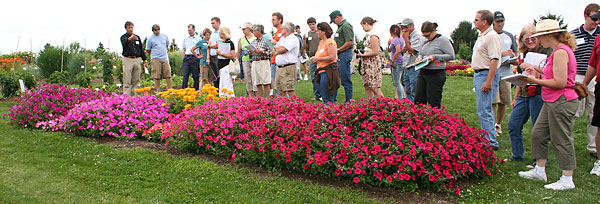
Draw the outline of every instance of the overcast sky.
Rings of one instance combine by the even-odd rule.
[[[38,52],[47,43],[55,45],[67,45],[75,40],[90,49],[97,48],[99,41],[112,50],[121,53],[122,49],[119,40],[120,35],[125,34],[124,23],[129,20],[135,24],[134,32],[143,38],[152,34],[151,29],[152,24],[159,24],[162,32],[172,39],[181,47],[183,38],[187,36],[187,25],[191,23],[196,25],[197,32],[210,25],[210,18],[217,16],[221,18],[223,26],[229,27],[232,31],[234,42],[242,36],[239,27],[245,22],[264,23],[266,32],[272,31],[271,14],[277,11],[284,15],[284,20],[300,25],[303,33],[309,30],[306,24],[306,19],[311,16],[316,18],[318,22],[329,21],[328,15],[334,10],[340,10],[344,17],[352,24],[357,35],[362,37],[364,33],[359,23],[363,17],[369,16],[378,21],[374,27],[383,39],[389,39],[389,28],[391,24],[400,22],[405,17],[413,18],[418,29],[424,21],[438,22],[440,34],[449,36],[462,20],[472,21],[477,10],[485,9],[503,12],[506,18],[505,30],[517,35],[523,26],[539,16],[548,12],[562,15],[571,30],[581,25],[584,20],[583,10],[590,1],[574,0],[513,0],[491,1],[450,1],[446,0],[412,1],[385,1],[381,0],[351,1],[302,0],[298,1],[239,1],[235,0],[223,1],[188,1],[176,0],[156,1],[152,0],[142,1],[121,0],[85,1],[59,1],[23,0],[19,1],[5,1],[0,16],[2,27],[0,31],[0,53],[5,54],[17,51],[31,51]]]

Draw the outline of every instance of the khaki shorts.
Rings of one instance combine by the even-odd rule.
[[[499,85],[499,89],[498,93],[495,98],[493,102],[493,104],[497,104],[499,103],[507,105],[510,105],[512,101],[511,96],[511,83],[508,82],[504,80],[500,80]]]
[[[293,91],[295,90],[298,71],[296,67],[296,64],[286,66],[282,67],[276,67],[275,89],[279,90],[280,91]]]
[[[267,85],[271,84],[271,71],[270,64],[269,60],[261,60],[259,61],[253,61],[251,65],[252,69],[251,68],[252,73],[251,75],[253,84],[255,88],[258,85]]]
[[[253,82],[251,62],[247,61],[243,61],[242,63],[244,75],[244,78],[246,83],[246,87],[247,91],[257,91],[257,87],[255,86]]]
[[[151,78],[154,79],[161,79],[161,75],[162,77],[163,78],[171,78],[171,68],[168,60],[164,60],[152,59],[151,62]]]
[[[200,69],[201,80],[203,83],[210,82],[214,79],[214,77],[210,70],[209,65],[199,65]]]

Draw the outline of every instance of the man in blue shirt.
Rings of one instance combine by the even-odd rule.
[[[168,37],[164,34],[160,34],[160,26],[156,24],[152,26],[153,36],[152,34],[148,39],[146,46],[146,52],[150,53],[151,61],[151,78],[154,79],[156,92],[160,92],[160,84],[161,76],[166,79],[167,83],[167,88],[172,90],[171,72],[171,68],[169,62],[167,50],[169,43]]]
[[[213,17],[211,20],[211,26],[213,27],[214,31],[211,35],[209,41],[209,49],[210,55],[208,59],[207,57],[207,63],[208,63],[211,70],[215,75],[214,86],[218,88],[219,87],[218,80],[219,75],[218,62],[218,56],[216,52],[218,48],[218,42],[220,39],[220,35],[219,31],[221,22],[219,17]]]
[[[199,83],[200,85],[199,78],[199,59],[193,55],[194,51],[190,49],[201,39],[196,34],[195,29],[195,25],[189,23],[188,28],[188,32],[189,36],[184,39],[183,43],[184,57],[182,65],[183,75],[182,85],[182,89],[188,88],[188,83],[190,72],[194,81],[193,89],[199,90]]]

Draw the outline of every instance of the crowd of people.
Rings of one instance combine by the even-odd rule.
[[[576,164],[573,130],[575,119],[587,113],[587,149],[591,156],[598,159],[590,173],[600,176],[600,158],[597,154],[600,137],[597,128],[600,124],[600,105],[595,104],[600,77],[596,68],[600,66],[600,43],[596,37],[599,33],[600,5],[591,3],[584,10],[585,23],[569,33],[563,29],[557,20],[547,19],[525,25],[517,37],[504,30],[505,17],[502,12],[482,10],[476,12],[473,24],[479,35],[474,45],[471,66],[474,71],[473,84],[476,97],[476,108],[482,130],[486,131],[485,137],[494,150],[500,149],[496,137],[502,133],[502,123],[506,114],[506,106],[512,106],[512,111],[508,120],[508,133],[511,143],[513,161],[524,161],[523,127],[530,118],[533,126],[531,137],[531,155],[534,160],[530,170],[517,173],[523,178],[547,181],[545,169],[548,163],[549,141],[556,155],[556,162],[562,171],[562,176],[557,182],[543,186],[548,189],[563,190],[576,188],[572,177]],[[193,87],[197,89],[204,84],[211,83],[219,87],[220,76],[220,70],[230,64],[232,59],[239,59],[248,97],[266,97],[273,95],[288,97],[295,95],[297,81],[302,79],[302,67],[305,81],[311,77],[314,100],[322,100],[325,105],[336,103],[339,88],[344,88],[346,104],[353,98],[352,61],[356,56],[357,70],[368,98],[384,97],[382,89],[382,68],[385,62],[381,46],[383,38],[374,33],[375,18],[364,17],[359,24],[365,32],[364,49],[357,49],[353,27],[344,17],[340,11],[336,10],[330,13],[330,22],[318,22],[312,17],[307,19],[308,33],[301,35],[298,25],[284,21],[283,15],[278,12],[273,13],[271,22],[275,30],[272,34],[264,32],[265,25],[246,23],[239,27],[244,35],[235,44],[231,39],[231,30],[221,26],[220,17],[211,18],[212,30],[206,27],[198,37],[193,24],[188,25],[189,37],[185,38],[183,45],[184,52],[183,67],[184,79],[182,88],[187,88],[190,73],[194,81]],[[453,44],[449,38],[437,32],[438,23],[425,21],[418,30],[412,18],[405,18],[400,22],[389,27],[388,51],[395,98],[404,98],[417,104],[426,104],[436,107],[441,107],[447,62],[455,59]],[[144,50],[139,36],[133,33],[133,23],[128,21],[125,25],[126,32],[121,38],[123,49],[123,75],[124,93],[133,95],[133,88],[139,84],[142,59],[146,70],[147,60],[144,51],[150,53],[152,68],[151,75],[159,90],[161,77],[166,79],[171,89],[171,72],[167,55],[168,37],[160,32],[160,25],[151,26],[153,32]],[[513,84],[503,78],[517,73],[525,74],[527,85],[517,86],[513,97],[512,90]],[[531,53],[546,56],[546,63],[531,64],[522,60]],[[589,95],[581,97],[575,90],[576,83],[582,83],[590,90]],[[337,24],[337,30],[333,30],[329,23]]]

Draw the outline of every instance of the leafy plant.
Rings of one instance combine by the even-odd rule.
[[[75,79],[79,86],[85,88],[89,86],[92,78],[92,74],[88,72],[81,72],[75,75]]]
[[[48,78],[48,80],[50,83],[57,84],[68,84],[70,80],[68,78],[69,73],[66,71],[61,72],[59,71],[55,71],[55,72],[51,74]]]
[[[452,31],[450,36],[455,45],[459,45],[454,47],[455,53],[461,53],[461,58],[465,59],[470,61],[472,57],[470,53],[477,39],[478,35],[477,30],[473,27],[471,22],[467,21],[461,21],[456,29]],[[460,52],[462,48],[462,53]],[[464,50],[469,50],[467,51]]]
[[[180,51],[170,52],[168,53],[169,57],[169,61],[171,68],[171,73],[174,74],[182,76],[183,74],[182,66],[184,55],[183,51],[181,49]]]
[[[68,51],[63,53],[61,48],[55,47],[49,44],[46,44],[43,50],[41,50],[37,59],[37,66],[41,69],[41,73],[43,77],[50,77],[50,75],[56,71],[61,71],[61,58],[62,60],[63,67],[66,67],[70,59],[70,55]]]
[[[113,84],[113,57],[109,54],[105,54],[102,58],[102,70],[103,70],[102,74],[103,78],[103,82],[109,84]]]
[[[553,14],[548,11],[548,13],[544,15],[541,15],[537,18],[539,19],[533,19],[534,26],[538,21],[546,19],[553,19],[558,21],[561,28],[562,29],[567,29],[568,25],[569,24],[564,23],[564,17],[562,17],[562,15]]]

